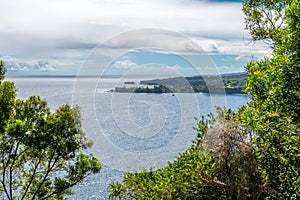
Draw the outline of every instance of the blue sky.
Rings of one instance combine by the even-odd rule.
[[[186,76],[198,74],[190,68],[201,69],[201,73],[211,73],[210,68],[215,68],[219,73],[240,72],[249,60],[260,58],[268,54],[270,50],[264,43],[252,43],[248,32],[244,28],[242,8],[241,1],[233,0],[229,1],[211,0],[163,0],[159,1],[143,0],[44,0],[29,0],[25,1],[11,0],[0,2],[1,11],[0,38],[1,45],[0,50],[0,59],[4,60],[8,69],[8,75],[74,75],[80,73],[85,68],[84,74],[94,75],[104,70],[106,75],[123,75],[130,72],[145,75],[154,73],[158,75],[166,73],[170,70],[177,71]],[[192,59],[196,57],[204,60],[193,66],[186,61]],[[211,59],[213,64],[205,63],[207,58]],[[146,47],[146,50],[138,50]],[[98,70],[101,66],[103,70]]]
[[[148,71],[143,75],[156,75],[152,73],[157,70],[161,70],[159,75],[164,76],[175,76],[179,75],[184,76],[194,76],[208,74],[214,74],[220,72],[224,73],[235,72],[239,72],[243,71],[245,66],[249,60],[254,59],[251,57],[238,57],[235,55],[226,54],[226,55],[219,54],[205,55],[190,55],[170,54],[158,52],[141,51],[135,52],[129,52],[119,57],[108,66],[105,71],[104,75],[115,75],[130,73],[128,74],[133,76],[136,75],[142,76],[144,71]],[[200,64],[199,65],[188,62],[194,57],[198,58]]]

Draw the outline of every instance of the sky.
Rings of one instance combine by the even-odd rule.
[[[235,0],[135,0],[22,0],[0,1],[0,57],[5,63],[8,70],[8,75],[121,75],[128,74],[135,75],[177,75],[191,76],[201,74],[240,72],[244,71],[244,67],[251,59],[260,59],[269,53],[271,49],[263,43],[252,42],[249,33],[245,28],[241,1]]]

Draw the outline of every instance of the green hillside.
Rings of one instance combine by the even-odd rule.
[[[218,76],[213,75],[211,76],[205,76],[183,77],[175,77],[171,78],[159,79],[140,81],[140,84],[145,86],[143,87],[132,87],[128,88],[124,87],[116,87],[114,91],[117,92],[124,92],[147,93],[191,93],[195,92],[206,93],[212,93],[219,94],[226,93],[230,94],[237,93],[241,94],[245,92],[242,91],[246,84],[247,76],[245,73],[237,73],[233,74],[226,74]]]

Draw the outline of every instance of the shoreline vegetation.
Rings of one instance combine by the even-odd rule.
[[[128,93],[200,93],[223,94],[246,94],[243,90],[245,88],[246,84],[247,77],[246,73],[233,73],[231,74],[226,74],[219,76],[214,75],[208,76],[209,75],[204,76],[184,77],[178,77],[159,79],[148,80],[140,81],[140,84],[137,86],[132,86],[128,87],[126,86],[120,87],[116,87],[109,92]],[[123,83],[128,85],[128,82]],[[129,85],[134,83],[133,81]]]
[[[163,168],[145,170],[138,172],[127,172],[120,182],[115,182],[109,185],[109,199],[116,199],[250,199],[268,200],[272,199],[281,200],[288,199],[293,200],[300,199],[300,79],[300,0],[282,1],[243,0],[242,8],[244,15],[245,27],[250,33],[254,42],[260,40],[269,44],[272,54],[256,61],[250,61],[245,67],[247,74],[247,83],[244,91],[251,96],[250,101],[235,112],[230,109],[216,108],[216,114],[210,114],[197,120],[197,125],[194,129],[197,137],[187,151],[178,154],[178,157]],[[216,78],[206,77],[206,79],[185,78],[192,88],[204,85],[214,88],[220,88]],[[223,76],[223,88],[238,88],[243,85],[243,80],[233,82],[229,77]],[[157,83],[167,87],[168,80],[176,83],[175,79],[168,79]]]

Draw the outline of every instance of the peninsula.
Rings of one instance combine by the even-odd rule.
[[[213,75],[198,76],[188,77],[178,77],[159,79],[148,80],[140,81],[140,86],[128,87],[115,87],[113,92],[128,93],[197,93],[228,94],[246,94],[243,90],[246,84],[247,77],[246,73],[233,73],[229,74],[224,74],[219,76]]]

